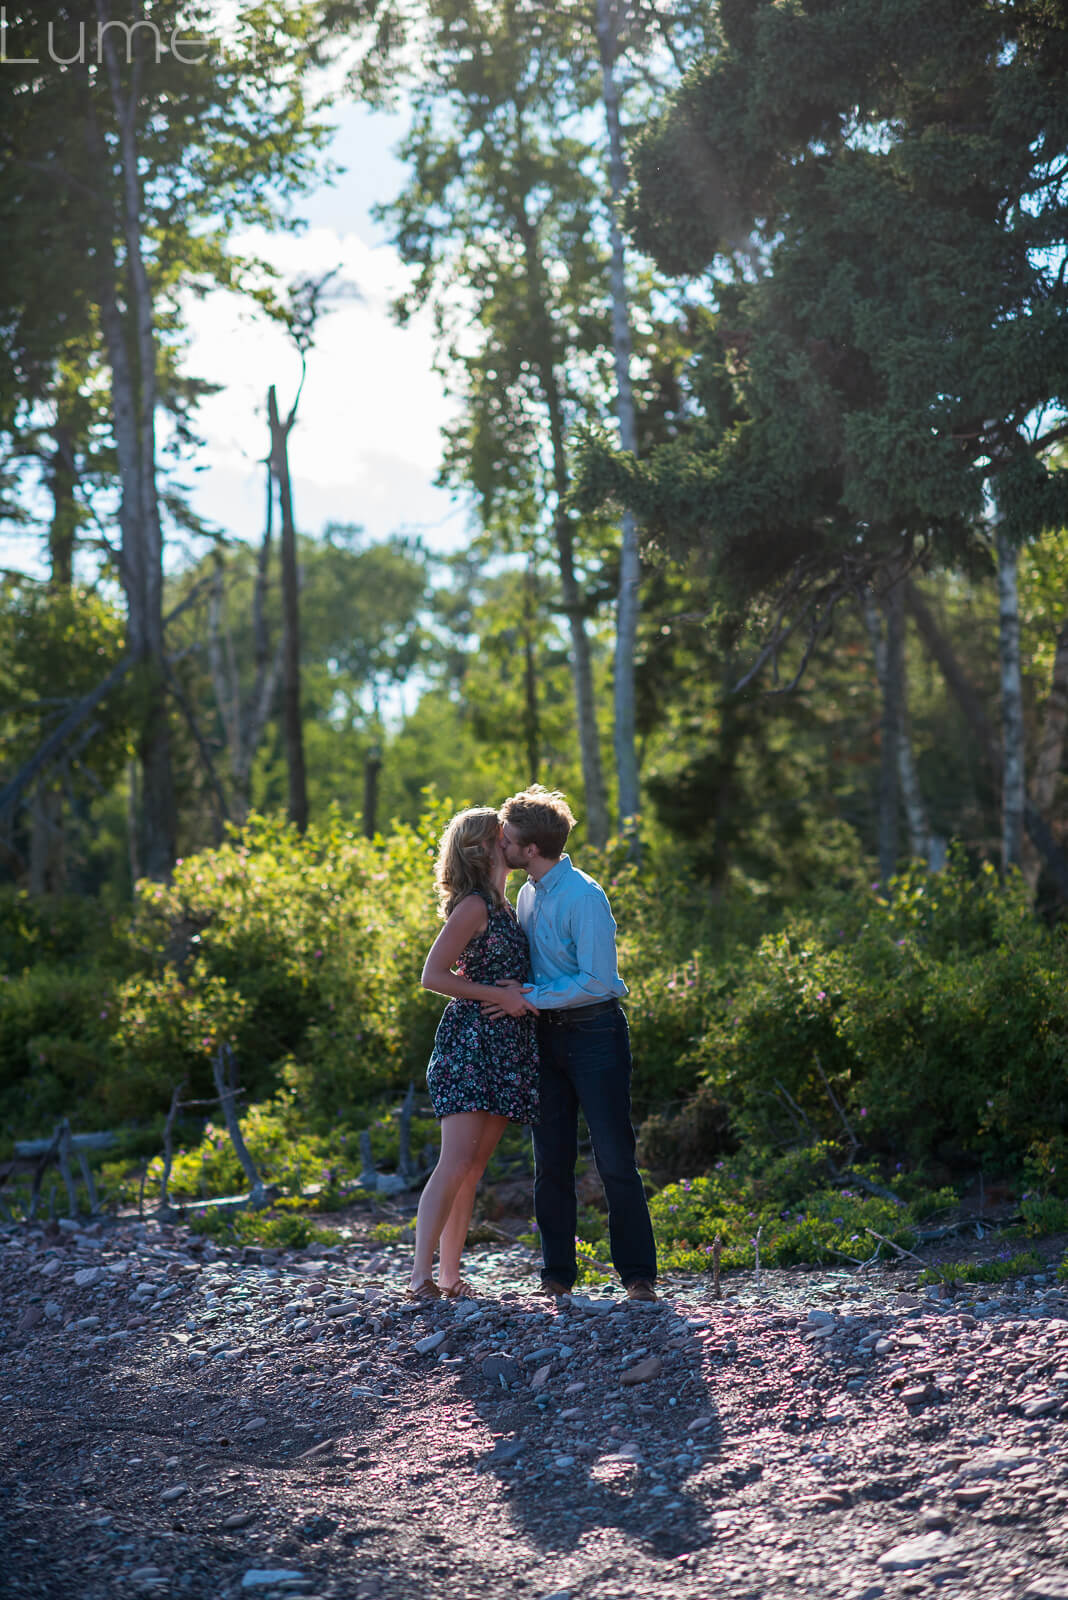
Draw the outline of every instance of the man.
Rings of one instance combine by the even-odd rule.
[[[535,1163],[534,1207],[543,1250],[542,1285],[548,1295],[568,1294],[577,1276],[575,1242],[577,1207],[575,1183],[579,1107],[584,1112],[608,1206],[611,1257],[630,1300],[655,1301],[656,1253],[648,1207],[635,1160],[635,1137],[630,1118],[631,1060],[627,1020],[618,1001],[628,991],[618,974],[614,919],[604,891],[591,877],[574,867],[563,849],[575,820],[563,796],[537,785],[507,800],[501,810],[501,846],[509,867],[527,871],[528,881],[520,890],[516,911],[530,946],[532,982],[522,988],[538,1016],[540,1118],[533,1131]]]

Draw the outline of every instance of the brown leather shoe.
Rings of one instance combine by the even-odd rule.
[[[571,1294],[571,1288],[554,1279],[548,1278],[542,1280],[541,1287],[541,1292],[549,1297],[560,1298]]]
[[[416,1285],[410,1287],[406,1290],[405,1298],[410,1301],[426,1301],[440,1298],[441,1291],[431,1278],[425,1278]]]
[[[658,1301],[658,1297],[651,1282],[647,1280],[638,1279],[626,1284],[625,1288],[628,1301],[649,1303]]]

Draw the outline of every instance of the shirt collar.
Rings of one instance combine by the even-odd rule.
[[[534,883],[535,892],[551,893],[561,885],[574,870],[568,855],[564,853],[556,865],[543,875],[541,879]]]

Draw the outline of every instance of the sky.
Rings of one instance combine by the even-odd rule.
[[[289,278],[336,268],[351,292],[322,318],[289,446],[296,523],[303,532],[318,534],[331,521],[361,524],[376,541],[395,531],[419,532],[431,549],[444,550],[458,545],[468,524],[465,507],[433,482],[440,455],[440,429],[452,413],[442,380],[434,371],[430,317],[421,315],[402,330],[389,319],[389,301],[404,284],[406,270],[370,213],[373,202],[393,199],[404,181],[404,168],[391,152],[404,130],[402,117],[354,105],[334,108],[338,129],[329,153],[343,173],[296,204],[307,226],[303,234],[242,234],[233,242],[238,250],[253,248]],[[224,386],[197,409],[196,424],[203,446],[181,472],[197,514],[233,537],[255,541],[262,532],[264,505],[263,459],[267,446],[266,392],[273,381],[283,412],[290,406],[299,380],[299,359],[285,335],[238,297],[219,291],[188,305],[190,344],[184,367],[191,374]],[[0,565],[41,572],[36,541],[24,537],[0,538]]]
[[[433,484],[440,455],[440,430],[452,411],[441,378],[435,374],[429,314],[400,329],[389,318],[389,302],[404,284],[406,271],[370,212],[374,202],[391,199],[404,182],[404,168],[391,153],[403,130],[401,117],[352,106],[342,109],[330,154],[346,171],[298,204],[308,228],[303,234],[243,235],[237,247],[253,246],[288,278],[340,268],[339,278],[356,296],[340,299],[320,324],[289,449],[296,518],[303,531],[318,534],[328,521],[359,522],[375,540],[401,529],[420,531],[433,549],[456,545],[465,529],[465,509]],[[205,440],[193,500],[196,511],[242,538],[256,538],[262,528],[267,386],[277,383],[280,408],[288,409],[299,381],[299,359],[285,335],[231,295],[219,293],[192,307],[189,370],[226,388],[199,409],[200,430]]]

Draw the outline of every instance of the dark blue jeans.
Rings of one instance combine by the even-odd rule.
[[[622,1009],[564,1025],[538,1020],[540,1117],[533,1130],[535,1165],[534,1206],[543,1252],[543,1277],[571,1287],[577,1275],[575,1244],[577,1209],[575,1182],[578,1112],[581,1107],[591,1134],[595,1161],[607,1200],[612,1261],[624,1285],[638,1279],[653,1281],[656,1275],[655,1245],[643,1185],[635,1163],[635,1137],[630,1118],[631,1061],[628,1025]]]

